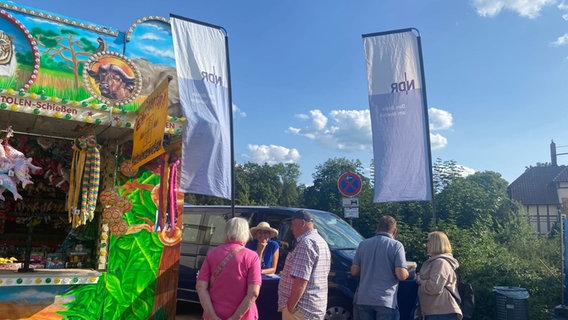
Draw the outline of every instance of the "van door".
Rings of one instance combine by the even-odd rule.
[[[209,250],[223,243],[226,212],[220,211],[208,211],[205,209],[195,208],[193,207],[184,211],[182,236],[179,269],[178,294],[178,300],[188,301],[192,302],[199,303],[198,297],[195,289],[196,281],[196,276]]]

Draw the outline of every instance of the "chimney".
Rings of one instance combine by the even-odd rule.
[[[553,166],[557,166],[557,158],[556,149],[556,145],[552,139],[551,141],[550,147],[551,157],[551,165]]]

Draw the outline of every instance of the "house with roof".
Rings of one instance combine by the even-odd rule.
[[[552,229],[560,220],[561,214],[566,214],[568,211],[568,167],[564,165],[557,165],[557,159],[556,146],[553,140],[550,147],[551,151],[551,165],[531,167],[509,185],[508,190],[509,197],[522,205],[527,215],[528,220],[534,231],[543,234],[549,233]]]

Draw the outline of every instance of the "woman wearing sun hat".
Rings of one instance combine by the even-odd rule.
[[[268,222],[261,222],[255,227],[250,228],[250,231],[254,240],[248,243],[246,247],[258,253],[258,255],[261,261],[262,274],[274,274],[276,271],[279,255],[279,246],[278,242],[270,239],[278,236],[278,231],[270,226]]]

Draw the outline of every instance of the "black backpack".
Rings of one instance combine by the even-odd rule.
[[[457,282],[456,286],[460,297],[459,298],[453,295],[453,292],[448,289],[454,298],[457,300],[463,315],[463,319],[473,319],[474,310],[475,306],[475,298],[473,289],[472,285],[460,276],[456,272]],[[448,259],[443,258],[447,261]]]
[[[472,285],[465,280],[456,273],[457,277],[457,289],[460,296],[459,298],[454,296],[459,303],[458,303],[462,312],[463,319],[472,319],[474,314],[475,300],[474,293]],[[453,295],[451,291],[449,292]]]

